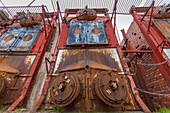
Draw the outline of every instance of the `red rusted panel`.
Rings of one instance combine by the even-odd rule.
[[[11,104],[19,97],[22,90],[22,88],[25,83],[25,82],[29,76],[29,72],[34,62],[36,55],[20,55],[22,56],[16,55],[0,55],[0,60],[1,58],[0,65],[0,75],[4,82],[7,86],[4,88],[4,92],[2,92],[1,97],[0,105],[9,105]]]
[[[152,92],[161,93],[168,93],[169,91],[169,86],[167,82],[166,82],[164,77],[160,70],[157,66],[138,65],[138,70],[142,77],[142,78],[144,81],[143,85],[144,84],[145,84],[147,89],[144,89]],[[139,49],[141,44],[142,45],[146,46],[147,48],[149,44],[146,40],[138,26],[134,21],[129,28],[127,34],[128,40],[130,41],[130,45],[132,50],[135,49]],[[169,106],[169,103],[170,99],[167,97],[162,97],[151,95],[150,96],[151,100],[154,106],[155,107],[159,107],[159,105],[164,106]],[[149,53],[145,53],[140,59],[138,56],[138,62],[145,64],[155,64],[155,62],[152,57],[154,57]],[[135,82],[137,83],[137,87],[141,88],[141,85],[142,83],[139,82],[139,78],[138,78],[134,76]],[[159,40],[160,37],[157,37],[156,40]],[[161,102],[164,100],[166,100],[165,102]],[[145,98],[147,97],[143,97],[143,99]],[[132,67],[131,70],[133,70]],[[140,94],[143,95],[143,93]],[[139,43],[140,40],[140,45]],[[153,49],[155,49],[154,47]],[[151,28],[152,30],[152,27]]]

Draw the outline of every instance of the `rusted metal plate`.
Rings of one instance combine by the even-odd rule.
[[[82,44],[108,44],[108,42],[104,26],[103,21],[71,21],[67,40],[67,45]]]
[[[164,52],[170,61],[170,49],[163,49]]]
[[[107,70],[111,70],[121,72],[123,72],[123,68],[122,68],[118,53],[116,48],[105,48],[101,49],[63,49],[65,50],[60,49],[58,53],[57,60],[55,65],[54,72],[65,71],[79,69],[85,68],[87,65],[92,68],[96,69]]]
[[[0,58],[4,58],[3,59],[0,63],[6,64],[6,66],[19,70],[21,73],[26,73],[24,74],[29,73],[30,70],[33,63],[35,59],[36,55],[20,55],[22,56],[14,55],[0,55]]]
[[[6,82],[5,83],[5,88],[0,96],[0,106],[5,105],[11,104],[19,97],[25,83],[25,82],[29,76],[29,73],[32,66],[36,57],[36,55],[4,55],[0,55],[0,66],[2,66],[4,67],[0,69],[0,76],[3,80],[4,81],[1,80],[1,85],[3,81]],[[5,95],[3,95],[4,93],[5,91]],[[3,86],[2,84],[1,86]],[[3,65],[4,64],[6,65]]]
[[[153,20],[156,25],[161,32],[163,33],[166,38],[170,41],[170,19],[155,19]]]
[[[9,30],[1,37],[0,38],[0,51],[29,51],[30,48],[33,44],[35,40],[38,35],[41,28],[42,27],[12,27],[14,28],[9,28]]]

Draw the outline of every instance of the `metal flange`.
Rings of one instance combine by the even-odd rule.
[[[94,89],[93,94],[95,95],[106,104],[110,106],[116,107],[120,107],[125,101],[127,97],[127,90],[125,84],[122,77],[121,79],[118,74],[116,72],[112,72],[102,71],[104,72],[100,72],[94,80]]]
[[[58,107],[64,107],[70,105],[78,96],[80,92],[80,84],[78,79],[77,76],[72,73],[68,73],[67,72],[60,74],[53,82],[51,87],[50,90],[50,95],[53,102]]]

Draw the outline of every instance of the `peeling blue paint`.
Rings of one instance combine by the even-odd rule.
[[[103,21],[87,21],[89,22],[85,21],[71,21],[67,40],[67,45],[82,44],[108,44],[108,42],[104,26]],[[100,29],[100,33],[98,34],[96,34],[92,33],[93,28],[94,29],[96,28]],[[81,33],[77,34],[74,33],[74,30],[77,28],[81,29]]]

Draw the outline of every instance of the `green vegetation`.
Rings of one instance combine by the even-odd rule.
[[[170,113],[170,109],[165,107],[161,107],[160,105],[160,108],[156,108],[156,112],[166,113]]]
[[[43,105],[41,108],[41,111],[44,111],[45,109],[45,107]]]
[[[16,112],[22,111],[19,109],[21,108],[16,108],[15,111]]]
[[[0,108],[0,111],[4,111],[7,110],[8,107],[6,106],[4,106]]]

